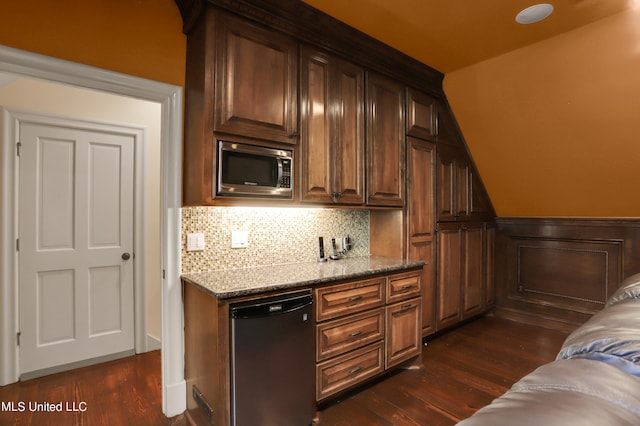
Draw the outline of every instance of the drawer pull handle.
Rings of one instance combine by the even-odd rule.
[[[349,371],[348,373],[350,374],[354,374],[362,370],[362,368],[363,367],[359,366],[354,369]]]
[[[402,311],[412,308],[414,306],[410,303],[408,304],[402,305],[401,308]]]
[[[362,297],[361,295],[356,295],[358,296],[353,296],[348,299],[348,302],[354,302],[359,300],[363,298]]]
[[[404,290],[408,290],[414,287],[414,285],[410,284],[411,285],[406,285],[402,286],[402,288],[400,289]]]
[[[360,330],[357,331],[349,334],[350,337],[354,337],[358,336],[362,334],[362,331]]]

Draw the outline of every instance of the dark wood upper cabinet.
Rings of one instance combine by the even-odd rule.
[[[403,85],[395,81],[374,73],[368,73],[367,79],[366,102],[366,113],[367,199],[367,204],[374,206],[403,206],[405,193],[405,120],[404,116],[405,96],[405,90]]]
[[[466,156],[462,150],[449,146],[439,146],[437,154],[437,185],[438,189],[437,206],[437,217],[438,221],[444,221],[467,220],[469,211],[468,202],[469,196],[469,164]]]
[[[308,47],[303,47],[301,57],[300,113],[301,117],[300,135],[301,165],[300,169],[301,201],[325,203],[356,204],[364,204],[364,70],[355,65]]]
[[[436,109],[436,100],[430,96],[412,89],[408,87],[407,92],[407,109],[406,113],[407,135],[427,140],[434,141],[438,133],[438,123]]]
[[[298,44],[294,39],[279,33],[265,29],[223,14],[216,22],[216,43],[217,55],[214,78],[216,79],[214,121],[214,131],[276,142],[296,144],[297,140],[297,60]]]
[[[293,38],[238,18],[219,9],[207,7],[191,27],[187,39],[187,62],[185,80],[185,103],[183,159],[183,205],[212,205],[226,202],[215,195],[215,182],[217,153],[216,139],[228,138],[242,142],[277,146],[281,144],[295,144],[297,140],[298,100],[298,44]]]

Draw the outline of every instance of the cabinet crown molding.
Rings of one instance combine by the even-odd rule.
[[[441,99],[445,99],[442,84],[444,74],[349,26],[299,0],[175,0],[183,20],[183,33],[188,34],[205,9],[210,6],[222,9],[294,37],[302,42],[311,44],[348,59],[369,69],[379,72]]]

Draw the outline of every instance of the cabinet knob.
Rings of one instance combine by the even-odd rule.
[[[298,132],[294,132],[290,134],[290,138],[296,138],[300,135],[299,134]]]

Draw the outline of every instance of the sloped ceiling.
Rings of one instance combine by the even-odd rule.
[[[444,73],[444,89],[498,216],[640,218],[640,182],[637,171],[640,160],[640,140],[638,128],[640,101],[640,0],[549,0],[556,10],[547,20],[529,25],[516,24],[515,14],[536,2],[528,0],[304,0],[309,4]]]
[[[446,74],[453,71],[583,26],[631,7],[630,0],[563,0],[550,2],[554,7],[554,13],[547,19],[536,24],[522,25],[515,22],[515,17],[519,11],[537,2],[530,0],[415,0],[303,0],[308,4]]]

